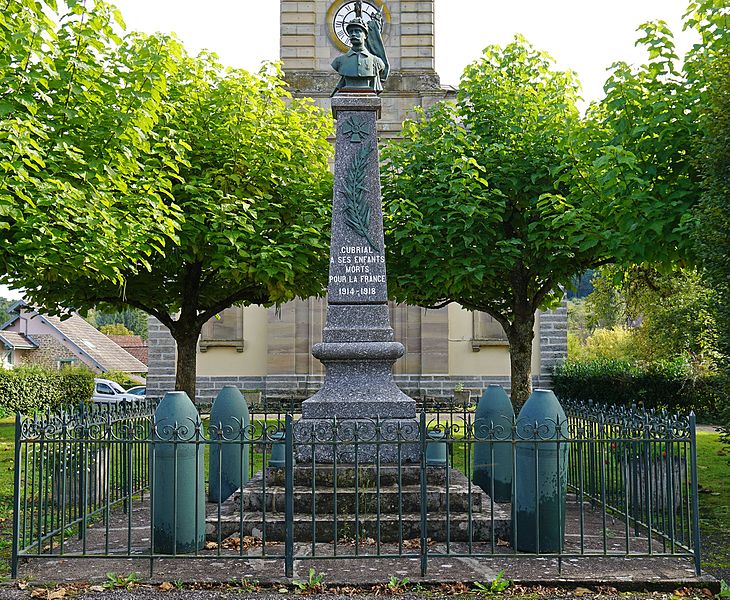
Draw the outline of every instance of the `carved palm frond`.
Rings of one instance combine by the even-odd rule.
[[[357,234],[366,239],[374,251],[379,252],[379,247],[372,239],[370,234],[371,214],[370,204],[365,193],[366,189],[365,182],[368,160],[373,150],[372,146],[363,144],[359,149],[354,158],[346,175],[344,185],[344,211],[347,225]]]

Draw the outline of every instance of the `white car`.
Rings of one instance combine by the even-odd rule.
[[[124,389],[116,382],[109,380],[96,378],[94,381],[95,385],[94,393],[92,397],[92,402],[103,402],[114,403],[122,401],[129,401],[138,400],[141,398],[135,395],[126,393]]]

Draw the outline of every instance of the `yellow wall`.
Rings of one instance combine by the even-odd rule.
[[[243,320],[244,332],[244,352],[237,352],[234,348],[222,347],[211,347],[205,353],[198,352],[197,375],[202,376],[266,376],[267,364],[267,334],[268,312],[266,308],[258,306],[245,307]]]
[[[479,352],[473,352],[471,343],[472,335],[472,314],[457,304],[453,303],[448,306],[449,328],[449,375],[468,375],[509,376],[510,372],[509,350],[507,345],[499,346],[482,346]],[[535,324],[535,339],[533,343],[532,368],[534,374],[539,373],[540,365],[539,340],[539,314]]]
[[[233,348],[221,347],[211,347],[206,353],[198,353],[198,375],[218,377],[229,376],[265,376],[267,372],[267,341],[268,309],[258,306],[246,307],[244,314],[244,351],[240,353]],[[473,352],[471,343],[472,331],[472,314],[456,304],[451,304],[448,308],[449,332],[449,375],[456,376],[478,375],[493,376],[509,376],[510,370],[508,346],[482,346],[480,352]],[[539,320],[539,313],[536,318],[532,363],[533,374],[540,373]]]

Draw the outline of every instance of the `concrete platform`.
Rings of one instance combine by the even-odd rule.
[[[295,543],[295,578],[306,578],[309,568],[325,573],[325,581],[332,585],[366,586],[387,583],[390,576],[408,577],[414,582],[433,583],[487,581],[504,569],[506,577],[520,583],[551,585],[610,585],[619,589],[673,589],[684,586],[716,586],[716,580],[709,575],[695,576],[692,559],[685,557],[602,556],[603,535],[595,517],[584,520],[581,534],[576,502],[569,500],[566,552],[579,553],[582,537],[586,556],[565,557],[561,562],[554,558],[515,554],[503,539],[497,538],[493,549],[490,543],[469,544],[462,542],[431,542],[428,547],[428,569],[426,577],[421,577],[418,539],[404,540],[403,544],[380,544],[380,554],[404,554],[400,557],[376,558],[372,556],[378,549],[374,540],[365,540],[356,548],[353,539],[341,538],[336,547],[337,559],[320,557],[335,555],[335,546],[330,543]],[[108,538],[109,549],[126,552],[128,543],[133,553],[143,554],[150,551],[149,501],[135,503],[129,516],[117,510],[110,518],[108,530],[102,522],[89,527],[86,544],[90,557],[81,559],[58,557],[21,559],[19,577],[44,581],[104,581],[106,572],[113,571],[119,574],[140,573],[143,581],[227,582],[234,578],[251,578],[265,585],[288,581],[284,576],[284,543],[244,538],[243,547],[229,542],[227,547],[217,548],[217,544],[200,551],[201,558],[154,559],[154,571],[150,578],[150,560],[146,558],[93,558],[103,552]],[[624,552],[624,524],[618,520],[610,520],[607,552]],[[81,542],[73,538],[67,541],[64,550],[67,554],[81,551]],[[646,550],[637,542],[629,547],[632,552],[640,553]],[[127,535],[128,522],[132,526],[130,539]],[[593,514],[584,510],[584,518]]]

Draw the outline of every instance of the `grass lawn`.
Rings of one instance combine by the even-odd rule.
[[[730,579],[730,466],[728,462],[730,454],[719,442],[719,434],[702,432],[697,434],[698,444],[698,460],[700,487],[700,505],[701,527],[703,538],[703,566],[711,573],[726,580]],[[14,418],[0,419],[0,577],[9,574],[12,530]],[[255,457],[256,464],[260,461],[261,457]]]
[[[700,528],[703,540],[703,566],[720,579],[730,580],[730,453],[719,441],[719,434],[700,432],[697,436],[698,464],[698,474],[700,485],[699,501],[700,505]]]
[[[12,535],[13,482],[14,470],[13,472],[14,453],[15,421],[13,417],[0,419],[0,576],[6,576],[10,571],[10,562]]]

